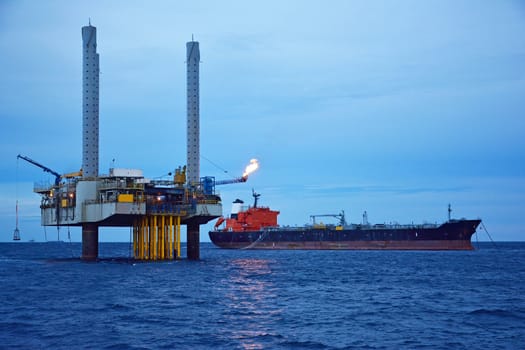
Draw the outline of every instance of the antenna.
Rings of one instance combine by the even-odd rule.
[[[368,225],[368,216],[367,211],[364,211],[363,216],[363,225],[366,226]]]
[[[451,208],[451,205],[449,202],[448,207],[448,219],[450,222],[451,218],[451,214],[452,210]]]

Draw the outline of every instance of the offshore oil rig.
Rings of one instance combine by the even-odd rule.
[[[214,176],[200,177],[199,96],[199,68],[200,58],[199,43],[193,40],[186,43],[187,83],[187,165],[176,169],[171,180],[151,180],[144,177],[141,169],[110,168],[107,175],[99,175],[99,55],[97,51],[96,27],[90,25],[82,27],[82,49],[83,53],[82,72],[83,97],[82,120],[82,166],[80,171],[67,174],[60,174],[25,156],[17,155],[22,159],[39,167],[55,176],[55,183],[45,186],[35,185],[34,191],[41,196],[41,225],[46,226],[82,226],[82,252],[81,259],[89,261],[98,259],[99,228],[104,226],[121,227],[133,227],[133,258],[140,260],[155,260],[178,259],[181,254],[180,242],[181,225],[186,225],[187,239],[187,259],[196,260],[200,258],[199,243],[199,226],[222,215],[221,197],[214,191],[216,185],[247,181],[248,174],[258,168],[257,160],[252,160],[242,177],[230,180],[215,181]]]

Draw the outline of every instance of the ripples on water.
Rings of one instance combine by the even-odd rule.
[[[157,263],[134,263],[128,260],[129,244],[102,244],[100,250],[102,257],[120,257],[116,259],[104,258],[100,263],[83,263],[78,260],[80,244],[4,243],[0,245],[1,304],[0,309],[0,348],[170,349],[174,348],[259,349],[265,348],[330,349],[350,348],[363,349],[525,349],[525,243],[481,244],[479,250],[471,252],[337,251],[267,251],[221,250],[202,243],[201,262],[183,261]]]

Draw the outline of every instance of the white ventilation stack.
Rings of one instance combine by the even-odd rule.
[[[200,176],[199,123],[199,66],[200,60],[199,43],[192,40],[186,44],[187,52],[187,138],[187,180],[190,185],[200,182]]]
[[[238,217],[238,213],[242,211],[242,208],[244,203],[242,200],[238,199],[237,199],[233,202],[232,207],[231,214],[230,218],[235,219],[239,218]]]
[[[82,150],[83,154],[82,159],[82,164],[83,178],[94,178],[98,176],[99,160],[99,56],[96,51],[97,47],[96,36],[96,27],[89,25],[82,28],[83,50],[82,74],[83,78],[83,115]]]

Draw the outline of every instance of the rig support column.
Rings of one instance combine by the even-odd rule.
[[[200,58],[199,43],[192,40],[191,42],[186,43],[187,55],[186,62],[187,60],[187,178],[188,184],[193,185],[198,184],[200,180],[200,125],[199,98],[199,68]]]
[[[84,178],[92,178],[98,176],[99,159],[99,55],[96,51],[97,47],[96,28],[90,24],[88,26],[82,27],[83,51],[82,75],[83,79],[83,87],[82,91],[83,101],[83,106],[82,110],[83,114],[82,145],[82,169]]]
[[[181,220],[180,216],[177,216],[175,230],[175,244],[177,248],[176,249],[176,256],[178,259],[181,255],[181,241],[180,236],[181,230],[181,226],[180,224]]]
[[[187,256],[189,260],[199,260],[200,256],[199,238],[199,225],[195,223],[190,223],[192,224],[187,224]]]
[[[87,261],[95,261],[98,257],[98,245],[99,241],[98,232],[98,224],[86,223],[82,225],[82,254],[81,259]]]
[[[133,225],[133,244],[134,258],[140,260],[171,260],[180,258],[180,233],[180,220],[180,216],[166,215],[147,215],[136,219]],[[174,251],[174,247],[178,247],[176,251]]]

